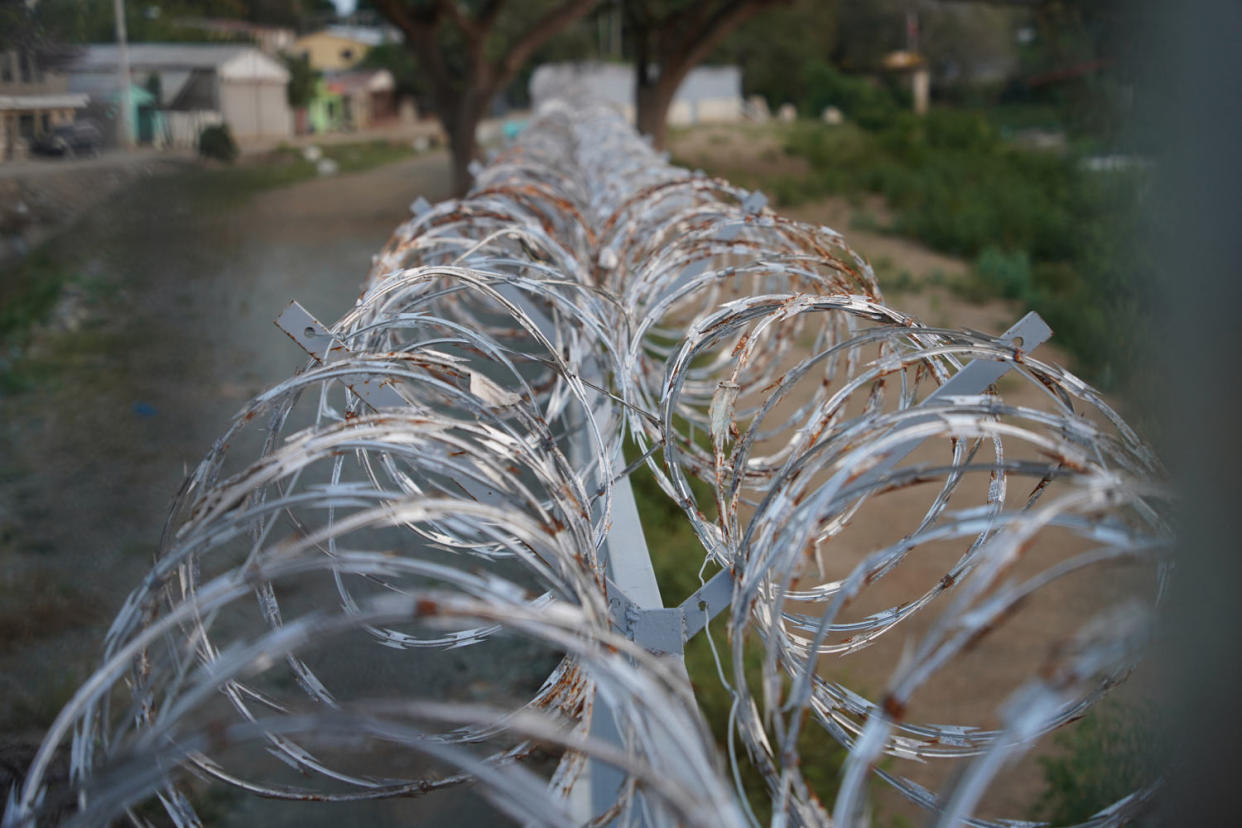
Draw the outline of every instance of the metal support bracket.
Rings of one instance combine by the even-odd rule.
[[[344,356],[353,354],[346,346],[338,341],[329,329],[294,299],[273,322],[319,364],[327,364],[333,354]],[[380,376],[359,374],[356,379],[344,379],[343,383],[375,411],[385,408],[406,407],[411,404],[390,384]]]
[[[685,643],[706,627],[707,623],[730,604],[733,586],[732,573],[728,568],[717,573],[676,608],[664,608],[652,568],[632,492],[627,485],[615,489],[613,534],[608,539],[611,576],[608,580],[610,612],[617,629],[644,648],[658,654],[682,655]],[[324,365],[333,353],[344,355],[351,353],[321,322],[296,301],[291,301],[274,323],[317,362]],[[981,394],[1012,367],[1010,363],[975,359],[928,396],[919,407],[954,397]],[[344,384],[375,410],[409,405],[392,385],[384,384],[380,378],[360,375],[358,379]],[[1030,312],[998,339],[1029,352],[1047,340],[1053,331],[1037,313]],[[918,447],[920,440],[912,440],[896,449],[864,477],[882,476]],[[502,288],[507,298],[522,306],[527,303],[511,288]],[[494,491],[470,491],[473,496],[485,502],[495,499]],[[542,329],[540,314],[536,311],[533,317]],[[523,307],[529,314],[534,308]]]
[[[733,588],[732,571],[725,569],[717,573],[676,608],[669,609],[659,608],[645,607],[630,599],[622,587],[609,580],[610,607],[615,624],[628,637],[649,650],[659,653],[682,653],[684,644],[705,628],[709,621],[730,605]],[[988,360],[973,360],[923,400],[919,407],[930,406],[947,399],[981,394],[1013,367],[1011,363]],[[1051,337],[1052,330],[1036,312],[1030,312],[997,339],[1028,353]],[[862,482],[886,474],[919,446],[921,440],[915,439],[895,448],[886,458],[863,477]],[[681,634],[681,641],[674,643],[673,636]],[[929,419],[938,415],[928,414]]]

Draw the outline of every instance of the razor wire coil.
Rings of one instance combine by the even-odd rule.
[[[158,562],[112,622],[103,661],[54,722],[22,788],[9,798],[3,825],[104,823],[155,795],[175,825],[199,824],[183,771],[271,798],[352,801],[427,794],[470,780],[507,817],[550,824],[745,824],[755,819],[733,787],[739,762],[758,768],[780,824],[860,824],[875,774],[948,824],[1001,825],[973,814],[994,776],[1042,735],[1079,716],[1129,673],[1141,655],[1168,565],[1167,496],[1156,456],[1090,386],[1010,340],[926,325],[886,304],[871,268],[835,231],[778,217],[754,193],[668,165],[608,109],[550,106],[513,146],[480,171],[470,196],[423,209],[399,228],[375,259],[364,295],[332,326],[302,332],[318,351],[304,370],[250,401],[189,477],[171,509]],[[620,631],[609,607],[614,488],[640,462],[684,512],[704,548],[704,566],[730,572],[731,730],[745,750],[721,759],[683,677]],[[991,727],[923,722],[915,714],[919,692],[1050,584],[1121,561],[1150,573],[1147,589],[1101,611],[1030,666]],[[924,618],[881,693],[870,698],[825,674],[824,660],[847,657]],[[834,805],[827,809],[803,773],[798,740],[816,727],[848,749]],[[939,548],[955,548],[949,565],[897,604],[850,614],[872,586]],[[1008,403],[999,385],[977,395],[935,395],[972,360],[1003,365],[1012,384],[1038,388],[1040,405]],[[938,793],[877,764],[884,755],[962,765],[957,783]],[[618,768],[625,780],[615,798],[584,814],[570,803],[589,762]],[[876,543],[864,531],[909,493],[923,494],[920,519]],[[546,665],[545,679],[519,693],[502,669],[489,678],[479,664],[507,659]],[[1086,823],[1120,825],[1152,795],[1154,782]],[[614,744],[595,737],[590,719],[601,701],[624,723]],[[70,769],[67,791],[45,785],[50,766],[67,744]],[[1062,553],[1028,566],[1044,537]],[[744,667],[756,651],[763,666],[757,683]],[[834,550],[863,545],[855,560]]]

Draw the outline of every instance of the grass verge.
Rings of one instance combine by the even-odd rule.
[[[88,303],[106,297],[118,287],[84,274],[82,245],[64,243],[72,228],[65,228],[61,235],[48,240],[18,262],[0,271],[0,397],[15,394],[38,384],[43,371],[26,359],[26,352],[37,329],[49,321],[66,287],[79,287]],[[319,175],[316,164],[306,160],[299,149],[283,146],[270,152],[231,166],[198,166],[173,172],[143,183],[140,197],[156,204],[162,200],[200,214],[236,207],[260,192],[309,180]],[[412,157],[415,153],[408,145],[377,141],[323,146],[323,157],[337,164],[337,175],[360,172]],[[131,193],[120,195],[121,199],[135,196]]]
[[[292,185],[319,176],[318,163],[307,160],[300,149],[282,144],[272,151],[248,158],[236,164],[204,166],[185,171],[174,182],[179,189],[194,193],[194,206],[200,209],[236,205],[265,190]],[[336,174],[357,173],[413,157],[416,153],[409,145],[377,140],[366,142],[320,146],[322,159],[336,164]]]
[[[665,604],[676,606],[700,586],[698,575],[705,553],[683,512],[659,487],[651,471],[645,465],[633,473],[630,479],[655,573]],[[731,683],[733,679],[732,645],[726,630],[727,616],[722,614],[712,621],[705,632],[687,642],[684,655],[686,667],[701,710],[723,755],[727,755],[733,695],[720,681],[720,669]],[[803,728],[798,744],[802,760],[801,770],[808,784],[823,801],[831,802],[837,792],[839,771],[846,755],[845,750],[810,721]],[[748,759],[739,738],[737,746],[740,777],[748,802],[762,824],[771,820],[771,802],[760,773]],[[762,649],[749,639],[743,649],[743,672],[753,693],[761,692]],[[691,480],[699,506],[710,520],[716,510],[710,488],[696,480]],[[703,577],[710,577],[716,570],[708,568]],[[722,659],[718,669],[717,655]]]
[[[809,122],[777,127],[787,154],[803,161],[810,171],[774,175],[763,181],[755,180],[733,158],[709,171],[748,187],[759,187],[785,206],[833,194],[856,200],[867,193],[883,196],[894,219],[886,225],[867,228],[913,237],[933,249],[971,260],[973,276],[963,288],[968,298],[983,299],[998,296],[1016,300],[1044,316],[1056,331],[1057,341],[1076,356],[1078,370],[1102,388],[1127,388],[1146,357],[1144,335],[1154,314],[1153,250],[1158,229],[1152,226],[1144,205],[1151,171],[1140,166],[1102,171],[1084,170],[1082,155],[1071,146],[1066,152],[1037,151],[1013,145],[988,112],[940,108],[919,119],[901,111],[862,127],[857,122],[834,126]]]

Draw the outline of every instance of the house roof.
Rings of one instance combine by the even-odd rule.
[[[249,21],[224,18],[183,18],[176,21],[179,25],[213,31],[257,34],[288,34],[292,37],[294,30],[289,27],[255,23]]]
[[[71,75],[69,79],[70,91],[96,100],[111,101],[119,99],[120,85],[116,72],[106,73],[84,73]],[[176,77],[170,77],[169,73],[160,72],[162,101],[156,102],[154,97],[143,85],[144,79],[140,73],[134,72],[131,76],[130,91],[132,100],[139,104],[163,104],[172,101],[181,90],[189,73],[181,73]]]
[[[36,110],[74,108],[80,108],[85,107],[88,101],[87,96],[83,94],[65,94],[8,95],[0,95],[0,110]]]
[[[223,78],[241,80],[265,80],[287,82],[290,75],[283,65],[253,46],[245,44],[225,44],[139,43],[128,46],[128,56],[132,74],[155,72],[187,72],[194,69],[213,69]],[[118,47],[114,44],[94,44],[86,47],[82,54],[70,65],[70,74],[116,72],[119,60]]]
[[[374,69],[370,70],[352,70],[343,72],[325,73],[324,80],[328,89],[336,93],[347,94],[359,91],[368,91],[375,92],[392,91],[395,87],[395,81],[393,75],[386,69]]]
[[[393,31],[389,28],[343,25],[330,25],[318,33],[323,33],[369,46],[376,46],[396,39]]]

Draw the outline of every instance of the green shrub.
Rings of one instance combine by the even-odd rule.
[[[227,124],[223,124],[208,126],[201,130],[198,141],[198,152],[202,157],[227,162],[232,162],[237,158],[239,151]]]
[[[1001,146],[998,134],[987,119],[978,112],[936,108],[929,111],[921,121],[925,142],[929,147],[953,149],[975,153],[989,153],[997,151]]]
[[[924,119],[896,110],[870,130],[855,124],[833,127],[801,123],[786,136],[786,152],[805,158],[813,169],[796,188],[801,195],[875,193],[884,196],[893,215],[892,230],[918,239],[932,248],[974,260],[974,279],[962,288],[978,299],[989,293],[1015,299],[1044,315],[1061,343],[1078,357],[1078,370],[1103,387],[1129,383],[1131,366],[1142,364],[1143,332],[1154,310],[1151,240],[1157,236],[1142,208],[1147,172],[1090,173],[1079,170],[1076,157],[1023,150],[1005,142],[991,120],[979,112],[935,107]],[[782,188],[780,202],[791,202],[791,186]]]
[[[975,262],[975,270],[977,277],[985,283],[993,286],[1006,298],[1029,300],[1033,295],[1032,272],[1030,258],[1026,250],[1007,253],[996,247],[986,247]]]
[[[803,114],[809,117],[817,117],[827,106],[835,106],[848,118],[867,128],[878,128],[886,125],[894,116],[898,109],[897,99],[886,87],[861,78],[851,77],[840,72],[825,61],[815,60],[807,63],[803,70],[806,93],[803,103]]]
[[[1080,721],[1053,739],[1062,751],[1059,755],[1040,758],[1046,787],[1032,814],[1034,818],[1047,820],[1053,825],[1073,825],[1083,822],[1123,797],[1154,781],[1157,770],[1154,732],[1151,715],[1145,709],[1106,702],[1098,705]]]

